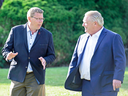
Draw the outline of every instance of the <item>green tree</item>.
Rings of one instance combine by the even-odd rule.
[[[13,26],[26,23],[27,22],[26,15],[29,8],[34,7],[38,7],[44,10],[44,14],[45,20],[42,26],[52,32],[53,36],[55,51],[56,55],[56,59],[53,64],[48,66],[61,66],[64,64],[69,64],[75,45],[77,40],[80,35],[84,33],[84,29],[82,26],[82,20],[84,16],[85,13],[90,10],[98,10],[103,15],[105,23],[104,26],[109,29],[115,32],[120,34],[126,47],[128,46],[128,39],[127,41],[128,34],[127,29],[128,29],[127,25],[128,21],[127,14],[128,16],[128,1],[126,0],[76,0],[4,0],[3,6],[0,10],[0,50],[2,50],[2,48],[8,35],[11,28]],[[2,56],[0,54],[0,67],[4,67],[5,61],[4,61]]]

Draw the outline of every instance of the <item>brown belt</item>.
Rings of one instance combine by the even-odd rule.
[[[30,74],[34,72],[32,72],[27,72],[27,74]]]
[[[85,79],[87,81],[91,81],[86,79]]]

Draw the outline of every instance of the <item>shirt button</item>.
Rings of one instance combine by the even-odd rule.
[[[27,67],[26,66],[26,68],[27,68]]]
[[[30,57],[27,58],[30,59]]]

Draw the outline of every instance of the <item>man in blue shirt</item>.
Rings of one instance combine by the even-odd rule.
[[[11,62],[8,75],[8,78],[11,79],[10,94],[10,96],[45,96],[45,89],[44,91],[45,85],[44,87],[45,81],[45,65],[51,63],[55,59],[55,55],[53,43],[52,33],[45,29],[46,28],[41,27],[43,23],[44,19],[43,14],[43,10],[40,10],[42,9],[35,7],[33,7],[28,10],[27,17],[28,22],[27,23],[23,25],[19,25],[12,28],[9,35],[7,40],[3,48],[2,53],[4,57],[6,60]]]

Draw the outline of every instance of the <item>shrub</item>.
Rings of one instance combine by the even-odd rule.
[[[13,26],[26,23],[27,22],[26,15],[29,8],[34,7],[38,7],[44,10],[44,14],[45,20],[42,26],[51,31],[53,35],[54,45],[55,49],[56,59],[53,64],[48,66],[61,66],[64,64],[68,64],[70,61],[76,42],[79,36],[84,33],[84,28],[82,28],[82,20],[84,16],[85,13],[90,10],[98,10],[103,15],[105,23],[104,26],[107,28],[120,34],[126,47],[128,45],[127,36],[128,38],[127,25],[128,21],[127,17],[128,11],[125,9],[128,9],[127,6],[126,0],[99,0],[49,0],[24,0],[26,1],[20,0],[4,0],[3,6],[2,7],[0,11],[0,34],[1,38],[0,45],[0,50],[1,50],[3,46],[11,28]],[[3,67],[4,62],[1,55],[0,56],[1,61],[0,66],[1,67]]]

